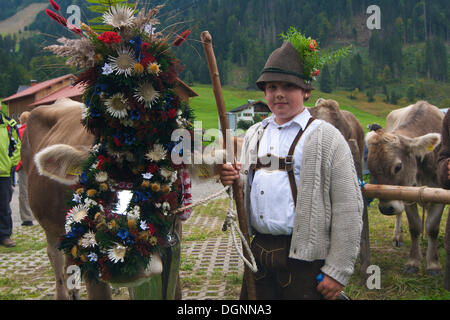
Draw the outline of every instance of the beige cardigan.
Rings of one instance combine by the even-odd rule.
[[[324,120],[305,137],[300,179],[297,183],[298,191],[296,213],[289,257],[300,260],[311,261],[320,259],[325,260],[325,264],[322,268],[322,272],[346,286],[354,270],[354,266],[359,250],[362,225],[363,201],[361,191],[359,186],[351,152],[345,139],[337,129]],[[241,158],[242,168],[240,177],[243,183],[244,196],[247,218],[250,222],[250,187],[248,181],[248,177],[252,172],[250,165],[256,162],[256,153],[257,141],[262,138],[263,130],[261,123],[257,123],[248,130],[244,140]],[[252,234],[251,225],[248,232]]]

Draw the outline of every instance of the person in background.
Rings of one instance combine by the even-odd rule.
[[[33,217],[32,212],[30,208],[28,200],[27,183],[28,181],[27,174],[23,168],[21,159],[18,165],[17,164],[16,171],[18,176],[19,194],[19,205],[20,217],[22,222],[21,226],[33,226]],[[19,131],[20,139],[22,140],[24,132],[26,128],[26,123],[30,114],[31,113],[27,111],[22,113],[19,120],[20,122],[20,126],[18,130]]]
[[[448,112],[444,118],[441,132],[442,136],[441,147],[438,157],[438,170],[437,174],[438,176],[438,180],[441,186],[446,189],[450,189],[450,112]],[[444,280],[444,288],[450,291],[450,215],[447,220],[445,235],[446,262]]]
[[[11,178],[11,171],[12,167],[17,165],[20,159],[20,149],[21,143],[17,128],[17,124],[15,120],[8,118],[1,110],[1,103],[0,106],[0,246],[13,247],[17,244],[11,238],[13,225],[12,218],[12,214],[10,204],[12,198],[13,190]]]

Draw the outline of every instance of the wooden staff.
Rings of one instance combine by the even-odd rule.
[[[366,184],[363,188],[364,195],[369,198],[377,198],[385,200],[393,200],[412,201],[420,203],[426,203],[428,202],[446,204],[450,204],[450,190],[446,190],[438,188],[420,187],[412,187],[398,186],[384,185]]]
[[[227,135],[227,129],[229,129],[228,119],[227,118],[225,104],[222,92],[220,78],[212,43],[212,38],[208,30],[201,33],[201,38],[206,58],[208,65],[215,98],[219,116],[223,139],[224,148],[226,149],[227,143],[226,139]],[[245,211],[243,195],[241,182],[237,179],[233,185],[233,194],[236,206],[240,229],[246,242],[250,243],[247,220]],[[248,299],[251,300],[256,300],[255,282],[253,274],[249,268],[245,265],[244,274],[244,278],[246,283]],[[243,250],[245,258],[250,261],[249,256],[246,250]]]

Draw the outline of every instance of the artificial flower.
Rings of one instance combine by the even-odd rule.
[[[158,64],[154,62],[150,64],[149,64],[147,68],[147,71],[151,74],[158,76],[161,71],[161,66]]]
[[[157,192],[161,191],[160,190],[160,184],[155,182],[156,183],[154,183],[151,185],[152,191]]]
[[[99,186],[100,191],[107,191],[108,189],[108,184],[104,183],[101,183]]]
[[[98,40],[102,42],[111,46],[113,44],[120,43],[122,40],[121,36],[116,33],[116,32],[107,31],[98,36]]]
[[[127,116],[128,114],[127,110],[129,106],[125,97],[123,93],[116,93],[105,101],[105,105],[107,106],[107,112],[113,116],[113,117],[121,119]]]
[[[67,217],[66,218],[66,222],[69,224],[81,222],[87,215],[87,212],[88,208],[83,205],[77,205],[70,210]]]
[[[89,197],[93,197],[97,194],[97,190],[93,189],[89,189],[87,192],[87,194]]]
[[[125,77],[130,76],[134,67],[137,62],[135,59],[133,49],[125,47],[120,47],[117,51],[117,57],[111,56],[109,58],[110,63],[113,70],[117,75],[125,75]]]
[[[93,252],[88,255],[89,261],[94,262],[96,262],[98,259],[98,257],[96,253]]]
[[[176,39],[173,44],[173,46],[180,46],[187,38],[191,32],[191,29],[188,29],[179,35]]]
[[[139,102],[144,103],[146,107],[151,107],[152,103],[156,101],[159,97],[159,92],[155,90],[151,83],[147,82],[143,82],[135,91],[135,97]]]
[[[104,75],[108,75],[114,72],[114,71],[111,65],[106,63],[105,63],[103,67],[102,68],[102,74]]]
[[[79,240],[79,244],[80,246],[85,248],[94,247],[98,244],[97,243],[95,236],[95,233],[90,230],[89,232],[85,233],[81,239]]]
[[[134,66],[134,72],[137,74],[142,74],[144,71],[144,67],[141,65],[143,64],[137,63]]]
[[[166,157],[167,152],[163,145],[159,144],[156,144],[152,147],[154,148],[145,155],[148,160],[151,160],[156,162],[162,160],[164,160]]]
[[[95,180],[100,183],[106,182],[108,180],[108,176],[107,172],[103,171],[98,172],[95,176]]]
[[[111,261],[115,263],[120,262],[124,262],[125,255],[126,253],[127,247],[124,246],[118,243],[115,243],[114,247],[108,249],[108,257]]]
[[[104,13],[102,18],[103,22],[115,28],[128,27],[132,26],[135,19],[133,15],[133,11],[132,9],[122,5],[116,5],[108,11]]]
[[[140,223],[140,228],[145,231],[146,230],[150,229],[149,228],[149,227],[146,221],[142,220]]]
[[[141,183],[141,187],[144,188],[149,188],[150,186],[150,181],[146,180],[145,180]]]
[[[143,179],[145,179],[150,180],[153,176],[154,175],[148,172],[143,174],[142,175]]]
[[[60,10],[60,6],[53,0],[49,0],[50,3],[54,9],[58,11]]]

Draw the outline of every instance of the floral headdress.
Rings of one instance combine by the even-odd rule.
[[[334,63],[340,58],[347,55],[349,53],[351,46],[340,49],[329,54],[325,54],[321,52],[319,45],[316,40],[315,40],[305,36],[301,33],[291,26],[286,33],[280,35],[283,40],[291,43],[298,52],[303,65],[304,78],[308,81],[316,80],[316,78],[320,73],[321,70],[324,65]]]
[[[174,39],[154,31],[159,22],[156,17],[162,5],[147,11],[143,9],[136,14],[134,9],[123,4],[110,7],[102,16],[106,31],[100,34],[84,23],[78,28],[68,24],[66,19],[59,14],[47,9],[47,14],[54,20],[78,35],[79,39],[59,38],[60,45],[53,45],[46,48],[59,56],[69,57],[66,64],[85,69],[76,81],[85,85],[84,102],[86,106],[82,114],[82,123],[96,138],[88,159],[83,165],[79,174],[79,181],[69,205],[65,226],[66,234],[61,238],[60,247],[88,278],[107,280],[125,276],[133,277],[147,267],[153,254],[169,244],[175,217],[170,213],[186,202],[191,201],[188,191],[189,181],[183,166],[172,163],[170,154],[183,152],[171,138],[172,131],[182,128],[192,130],[192,113],[175,91],[180,64],[171,51],[171,46],[179,46],[189,36],[190,30],[186,30]],[[122,213],[117,208],[118,190],[130,190],[132,196]],[[58,5],[52,0],[53,9]]]

